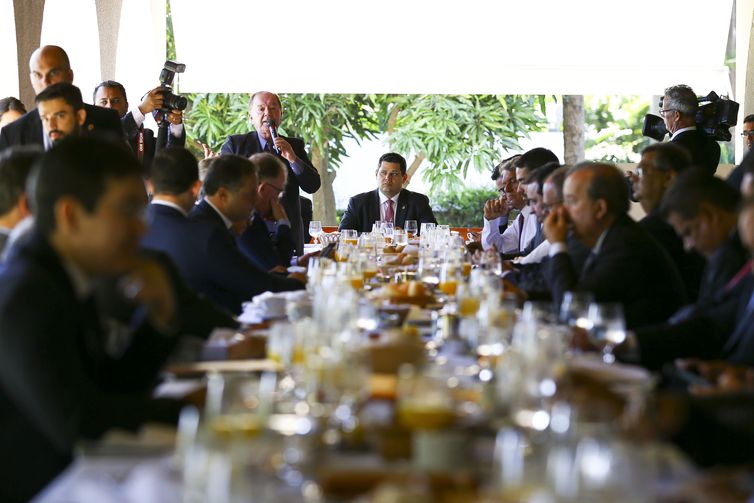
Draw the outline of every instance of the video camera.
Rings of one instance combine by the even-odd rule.
[[[732,136],[728,129],[736,125],[739,106],[737,102],[731,100],[727,97],[720,97],[712,90],[707,96],[698,97],[699,106],[695,117],[697,129],[718,141],[730,141]],[[653,114],[646,114],[641,134],[661,142],[668,132],[661,117]],[[660,109],[663,104],[663,98],[660,98]]]
[[[162,88],[163,104],[160,111],[167,113],[174,109],[181,110],[185,110],[188,103],[186,98],[172,93],[172,84],[176,73],[183,73],[185,70],[185,64],[177,63],[173,61],[167,60],[164,65],[159,77],[160,83]]]

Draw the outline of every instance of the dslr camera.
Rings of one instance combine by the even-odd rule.
[[[163,104],[160,110],[166,114],[175,109],[184,111],[188,103],[185,97],[172,93],[172,85],[176,73],[183,73],[185,70],[185,64],[177,63],[173,61],[167,60],[164,65],[159,77],[160,84],[162,88]]]
[[[699,105],[695,118],[697,129],[703,132],[717,141],[730,141],[732,136],[728,129],[736,125],[739,106],[737,102],[731,100],[727,97],[720,97],[712,90],[707,96],[697,97]],[[668,132],[661,117],[651,114],[646,114],[641,135],[661,141]],[[661,109],[663,104],[663,97],[660,101]]]

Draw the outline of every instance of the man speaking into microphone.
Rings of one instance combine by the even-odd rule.
[[[320,176],[307,156],[303,139],[279,136],[276,129],[280,125],[283,113],[281,102],[278,96],[269,92],[257,92],[252,95],[249,106],[249,117],[256,131],[243,134],[229,136],[223,145],[220,154],[235,154],[247,157],[260,152],[268,152],[280,157],[287,164],[288,174],[287,181],[281,198],[281,202],[290,220],[292,236],[298,256],[303,255],[303,237],[304,233],[299,198],[299,188],[311,194],[317,191],[321,184]]]

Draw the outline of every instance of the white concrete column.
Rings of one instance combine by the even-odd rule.
[[[113,79],[115,75],[116,63],[122,4],[122,0],[95,0],[97,17],[100,48],[101,76],[101,80],[108,80]]]
[[[28,62],[32,52],[40,46],[41,34],[45,0],[13,0],[15,20],[18,64],[17,68],[19,88],[19,97],[29,110],[34,108],[35,93],[30,82]]]
[[[736,0],[736,81],[735,85],[736,93],[735,100],[740,104],[738,120],[739,127],[735,128],[735,143],[736,163],[741,162],[743,155],[743,142],[740,135],[741,125],[745,116],[754,112],[754,49],[752,25],[754,12],[754,0]]]

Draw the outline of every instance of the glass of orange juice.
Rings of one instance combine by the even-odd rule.
[[[453,425],[456,419],[453,397],[450,389],[447,384],[447,379],[428,372],[421,372],[411,365],[403,365],[399,371],[397,387],[397,412],[399,420],[406,428],[421,430],[435,430],[447,428]]]
[[[214,373],[208,376],[205,415],[210,432],[217,438],[221,440],[237,440],[254,437],[264,430],[272,405],[272,400],[277,384],[277,375],[273,372],[266,372],[259,376],[253,376],[242,374],[230,374]]]
[[[440,267],[440,281],[438,287],[444,293],[449,296],[455,296],[458,287],[459,281],[462,281],[462,266],[453,262],[447,261]]]
[[[353,229],[343,229],[340,233],[340,241],[349,244],[353,246],[357,246],[358,240],[358,232]]]

